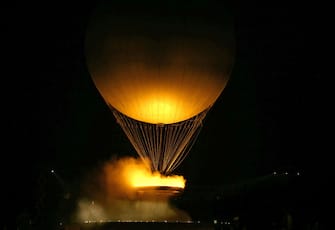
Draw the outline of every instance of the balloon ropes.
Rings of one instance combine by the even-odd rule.
[[[207,110],[185,121],[171,124],[152,124],[138,121],[126,116],[114,109],[113,110],[114,115],[139,155],[144,159],[150,159],[152,171],[159,171],[164,174],[167,174],[171,172],[183,161],[190,149],[196,139],[202,125],[202,121],[206,114]]]
[[[93,13],[89,23],[86,38],[86,55],[88,68],[94,83],[138,154],[141,158],[150,160],[152,170],[167,174],[175,170],[188,154],[200,131],[205,116],[222,92],[227,84],[232,69],[234,52],[234,41],[231,14],[225,12],[225,6],[217,7],[198,4],[194,6],[180,4],[177,8],[170,0],[165,4],[152,2],[150,6],[143,4],[146,2],[128,4],[114,3],[110,1],[102,2]]]

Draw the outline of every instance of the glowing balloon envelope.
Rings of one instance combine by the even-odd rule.
[[[205,7],[200,6],[185,10],[167,4],[145,8],[130,7],[127,5],[106,3],[97,6],[88,27],[86,45],[88,69],[98,90],[112,110],[117,119],[140,156],[150,158],[152,162],[159,161],[152,169],[166,172],[176,168],[171,166],[174,158],[183,159],[179,157],[186,154],[189,144],[201,126],[201,122],[209,108],[213,105],[224,89],[231,73],[234,53],[234,40],[230,15],[221,10],[216,9],[207,12]],[[166,159],[167,155],[171,156],[168,163]],[[174,127],[173,135],[170,127]],[[160,159],[155,159],[154,155]]]

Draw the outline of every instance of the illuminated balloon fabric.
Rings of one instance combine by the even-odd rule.
[[[179,13],[173,8],[154,10],[131,10],[113,5],[106,4],[98,6],[88,28],[86,46],[88,68],[98,90],[112,110],[115,117],[141,158],[149,158],[152,170],[167,174],[171,173],[186,157],[200,131],[204,117],[226,86],[231,71],[233,60],[234,42],[231,22],[221,11],[211,19],[212,13],[207,13],[204,19],[196,12],[184,16],[182,9]]]
[[[106,10],[106,7],[98,7],[89,26],[87,36],[87,59],[88,67],[97,88],[107,103],[120,112],[136,120],[156,124],[160,123],[167,124],[174,123],[189,119],[212,106],[227,84],[232,65],[233,49],[233,41],[230,24],[223,19],[219,21],[209,20],[196,20],[199,16],[187,17],[183,14],[173,14],[165,13],[160,17],[153,19],[159,12],[146,11],[142,12],[126,11],[124,9]]]

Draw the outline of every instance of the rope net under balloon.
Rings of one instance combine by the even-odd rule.
[[[207,113],[209,108],[195,116],[187,120],[181,122],[169,124],[153,124],[139,121],[131,118],[121,113],[109,105],[118,123],[122,128],[125,133],[138,154],[143,159],[148,159],[152,162],[150,166],[153,171],[158,171],[165,175],[169,174],[178,167],[188,154],[202,128],[202,122]]]

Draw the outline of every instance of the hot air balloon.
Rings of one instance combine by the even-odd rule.
[[[234,39],[231,15],[222,4],[218,7],[199,4],[193,5],[169,1],[156,3],[152,1],[146,6],[145,1],[133,2],[116,2],[106,1],[96,7],[89,22],[86,37],[86,56],[88,69],[95,85],[140,157],[144,159],[150,159],[150,166],[153,171],[158,171],[164,174],[168,174],[175,170],[188,154],[201,129],[203,120],[210,109],[223,91],[229,79],[232,70],[234,53]]]

